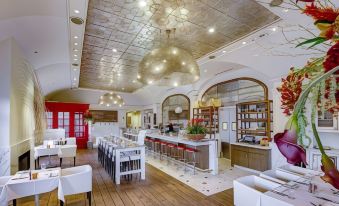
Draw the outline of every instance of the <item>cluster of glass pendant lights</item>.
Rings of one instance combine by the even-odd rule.
[[[138,74],[138,80],[144,84],[148,85],[169,86],[175,87],[184,85],[191,84],[199,80],[200,76],[200,70],[198,65],[196,61],[192,55],[187,51],[181,48],[174,46],[169,43],[169,38],[171,33],[175,32],[175,28],[171,30],[166,30],[168,37],[168,42],[164,45],[157,48],[153,50],[145,56],[142,60],[139,65]],[[118,95],[112,92],[111,93],[107,93],[101,96],[99,101],[100,105],[105,105],[108,107],[112,106],[117,105],[121,107],[125,104],[123,99]],[[183,108],[176,108],[176,113],[181,113]]]
[[[99,104],[102,105],[109,107],[112,106],[116,106],[114,105],[121,107],[126,104],[121,96],[116,94],[112,92],[109,93],[105,93],[104,95],[100,96]]]

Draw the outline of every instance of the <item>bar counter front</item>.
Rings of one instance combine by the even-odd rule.
[[[151,139],[157,141],[173,144],[177,146],[177,147],[181,147],[185,148],[189,150],[195,151],[195,156],[196,166],[199,171],[207,172],[211,172],[213,174],[217,174],[218,170],[217,146],[217,141],[214,139],[205,139],[196,141],[187,139],[183,137],[179,136],[173,136],[164,134],[154,133],[150,133],[146,135],[146,138]],[[186,161],[189,161],[187,157],[185,157]]]

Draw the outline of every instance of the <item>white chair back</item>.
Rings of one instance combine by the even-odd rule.
[[[66,144],[69,145],[76,145],[76,138],[74,137],[70,138],[66,138]]]
[[[65,195],[70,195],[88,192],[92,191],[92,167],[89,165],[83,165],[81,166],[74,167],[63,169],[61,171],[61,175],[60,182],[59,186],[61,186],[61,190],[60,187],[58,192],[62,192],[64,196]]]
[[[146,136],[147,130],[140,130],[138,134],[137,143],[140,145],[144,145],[144,141]]]
[[[76,152],[77,146],[75,145],[65,145],[59,148],[60,149],[58,154],[59,158],[70,157],[76,157]]]

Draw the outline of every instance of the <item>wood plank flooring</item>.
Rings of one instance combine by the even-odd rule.
[[[233,206],[233,191],[232,189],[224,191],[208,197],[198,192],[159,170],[147,164],[146,165],[146,181],[140,181],[134,178],[132,181],[128,181],[122,180],[121,185],[118,186],[114,184],[109,176],[97,160],[97,150],[78,150],[77,160],[76,165],[90,164],[93,169],[93,190],[92,205],[97,206],[161,206],[187,206],[213,206],[218,205]],[[58,206],[57,194],[56,190],[49,193],[41,194],[40,197],[40,206]],[[85,194],[79,194],[66,197],[66,205],[71,206],[83,206],[88,205]],[[34,206],[34,197],[26,197],[18,200],[18,206]],[[72,166],[72,159],[68,161],[64,160],[63,168],[66,167]],[[55,158],[53,162],[57,163],[59,159]],[[39,162],[47,161],[47,159],[43,159]]]

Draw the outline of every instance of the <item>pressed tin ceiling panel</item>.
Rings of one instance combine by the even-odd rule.
[[[145,0],[146,6],[140,6],[140,1],[134,0],[90,0],[84,42],[80,76],[80,87],[128,92],[132,92],[143,86],[137,79],[138,64],[144,56],[153,49],[169,42],[164,30],[175,28],[175,35],[170,38],[170,43],[187,50],[197,59],[257,29],[274,21],[279,18],[268,10],[253,0]],[[207,32],[210,27],[216,28],[214,33]]]

